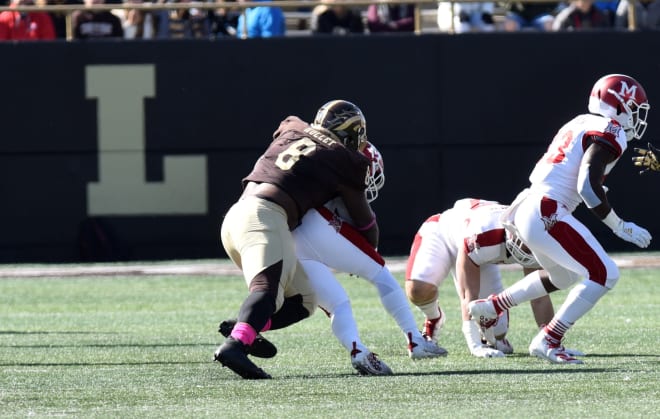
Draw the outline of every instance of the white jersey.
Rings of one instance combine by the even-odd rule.
[[[509,208],[496,202],[473,199],[463,199],[456,202],[453,208],[428,218],[418,230],[411,251],[407,266],[406,279],[413,279],[434,284],[438,286],[454,268],[459,251],[464,251],[475,264],[481,267],[482,275],[482,288],[487,289],[491,282],[500,283],[499,273],[494,265],[501,263],[517,263],[508,253],[505,246],[506,232],[499,217]]]
[[[529,178],[531,183],[530,192],[548,197],[566,205],[571,213],[582,201],[578,191],[578,174],[587,145],[586,140],[591,134],[605,139],[604,145],[609,147],[616,154],[617,158],[606,166],[604,175],[608,175],[627,147],[627,139],[624,131],[617,122],[604,117],[590,114],[582,114],[567,123],[559,130],[546,152],[537,163]]]
[[[505,231],[499,219],[501,215],[508,207],[493,201],[471,199],[463,199],[455,202],[454,207],[441,214],[437,223],[433,223],[426,227],[422,225],[422,229],[429,228],[435,229],[447,246],[452,250],[452,254],[455,259],[459,250],[465,250],[469,258],[478,266],[489,263],[510,263],[504,243],[506,239]]]

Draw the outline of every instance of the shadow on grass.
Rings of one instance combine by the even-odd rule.
[[[85,334],[89,334],[108,335],[119,334],[116,332],[108,332],[86,331],[27,331],[5,330],[0,330],[0,335],[66,335]]]
[[[147,361],[140,361],[138,362],[91,362],[69,363],[36,363],[38,362],[30,363],[0,363],[0,367],[75,367],[120,366],[143,366],[154,365],[158,366],[177,365],[193,365],[206,364],[212,362],[212,361]]]
[[[81,344],[30,344],[22,345],[0,344],[0,348],[35,349],[53,349],[70,348],[74,349],[87,348],[169,348],[192,347],[217,347],[218,343],[201,343],[197,342],[197,343],[120,343],[103,343]]]

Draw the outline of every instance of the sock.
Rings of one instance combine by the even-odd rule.
[[[441,317],[441,312],[438,303],[437,299],[429,303],[418,306],[427,319],[435,319]]]
[[[261,332],[269,331],[272,323],[271,319],[268,319],[265,326],[261,329]]]
[[[494,298],[493,303],[498,314],[511,308],[523,302],[537,298],[548,294],[542,282],[538,271],[534,271],[526,276],[521,280],[516,282],[500,293]]]
[[[578,320],[585,315],[608,290],[606,287],[587,279],[573,288],[562,305],[556,313],[552,321],[543,329],[547,334],[554,339],[561,341],[566,331]]]
[[[381,302],[387,311],[395,320],[399,327],[407,338],[411,334],[413,339],[416,340],[423,339],[422,335],[417,326],[413,315],[403,290],[399,287],[398,289],[392,290],[389,294],[380,296]]]
[[[550,322],[548,325],[544,326],[543,331],[547,335],[547,339],[551,342],[556,345],[560,345],[563,338],[565,334],[572,325],[560,320],[555,317]]]
[[[230,336],[240,341],[246,345],[250,346],[253,342],[256,337],[257,333],[254,328],[247,323],[239,322],[234,327],[232,331]]]
[[[356,357],[359,353],[368,352],[368,350],[360,343],[356,342],[352,342],[352,345],[350,350],[350,354],[351,358],[352,358]]]
[[[335,307],[335,311],[331,315],[331,326],[333,334],[346,350],[352,351],[355,347],[360,350],[366,350],[366,347],[362,343],[359,334],[356,322],[354,318],[350,302],[344,302]]]

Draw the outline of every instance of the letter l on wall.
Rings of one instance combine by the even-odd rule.
[[[207,160],[205,155],[177,156],[164,157],[164,182],[146,182],[145,139],[144,129],[145,123],[143,103],[145,97],[155,97],[155,65],[95,65],[86,67],[86,94],[88,99],[97,99],[99,182],[89,182],[87,186],[87,215],[207,214],[208,203],[207,190]]]

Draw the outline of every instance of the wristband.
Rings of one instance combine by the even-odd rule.
[[[622,221],[614,211],[612,208],[611,210],[608,214],[603,220],[602,218],[602,222],[609,227],[612,231],[616,231],[621,223],[622,223]]]
[[[361,231],[365,231],[371,229],[376,223],[376,215],[374,214],[372,219],[371,222],[364,226],[360,227],[356,227],[356,230]]]

